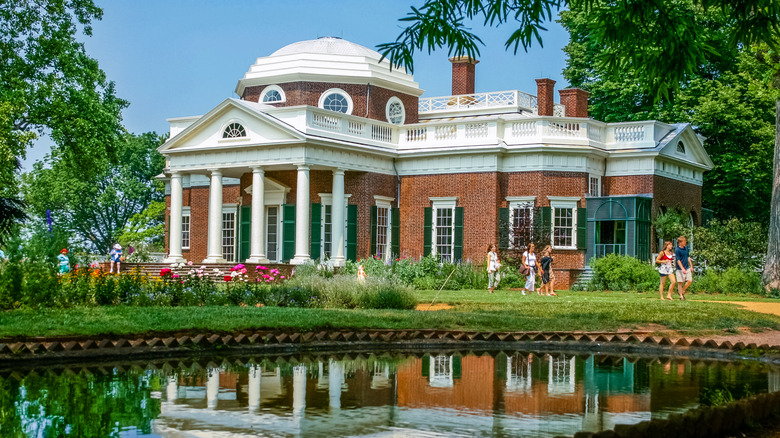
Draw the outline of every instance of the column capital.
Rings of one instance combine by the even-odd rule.
[[[251,168],[253,173],[259,173],[263,174],[264,172],[264,168],[261,166],[252,166]]]
[[[344,175],[346,171],[346,169],[342,168],[337,168],[332,170],[334,176],[335,175]]]
[[[302,171],[300,170],[306,171],[310,170],[310,166],[308,164],[302,163],[295,163],[297,164],[293,164],[297,167],[297,170]]]
[[[180,178],[183,176],[181,171],[176,170],[174,171],[170,171],[170,177],[173,178]]]
[[[221,176],[222,174],[222,169],[214,168],[210,168],[206,170],[213,175]]]

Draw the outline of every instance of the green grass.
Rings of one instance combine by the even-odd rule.
[[[706,302],[710,297],[697,296],[688,302],[658,300],[655,294],[574,292],[560,292],[558,297],[522,296],[518,293],[503,291],[490,295],[485,291],[468,290],[464,291],[442,291],[436,301],[453,305],[453,309],[430,312],[394,310],[357,310],[227,307],[179,307],[175,308],[101,307],[65,309],[18,310],[0,313],[0,337],[132,335],[200,331],[232,332],[256,329],[303,331],[319,329],[439,329],[493,331],[525,330],[530,331],[586,330],[590,331],[640,328],[652,323],[674,330],[684,330],[702,334],[739,327],[780,329],[780,317],[747,311],[730,304]],[[421,303],[430,303],[436,291],[420,291],[418,296]]]

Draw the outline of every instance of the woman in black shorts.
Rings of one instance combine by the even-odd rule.
[[[553,282],[554,278],[552,272],[552,264],[553,260],[552,253],[552,249],[550,245],[547,245],[542,252],[542,257],[540,261],[542,276],[542,286],[540,292],[544,293],[548,296],[557,296],[553,289]]]

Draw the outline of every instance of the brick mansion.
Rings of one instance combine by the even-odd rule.
[[[703,173],[713,167],[699,137],[689,124],[667,124],[654,121],[604,123],[588,117],[588,93],[579,89],[559,89],[556,95],[552,79],[537,79],[536,95],[515,91],[475,91],[476,59],[452,57],[452,96],[422,97],[424,91],[403,68],[394,68],[375,51],[342,39],[328,37],[291,44],[256,60],[236,86],[237,98],[228,98],[203,115],[170,119],[170,139],[158,149],[165,157],[167,262],[223,263],[228,262],[301,264],[311,260],[326,260],[337,266],[359,258],[437,255],[445,259],[483,262],[490,242],[505,248],[523,245],[542,233],[555,249],[558,286],[567,287],[585,267],[588,259],[610,253],[629,254],[648,261],[657,244],[651,225],[652,217],[674,207],[690,213],[691,223],[700,224]]]

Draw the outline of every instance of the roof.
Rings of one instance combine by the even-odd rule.
[[[314,40],[301,41],[287,45],[269,55],[274,56],[301,54],[315,54],[342,55],[361,56],[377,60],[381,59],[381,55],[377,52],[361,45],[336,37],[321,37]]]

